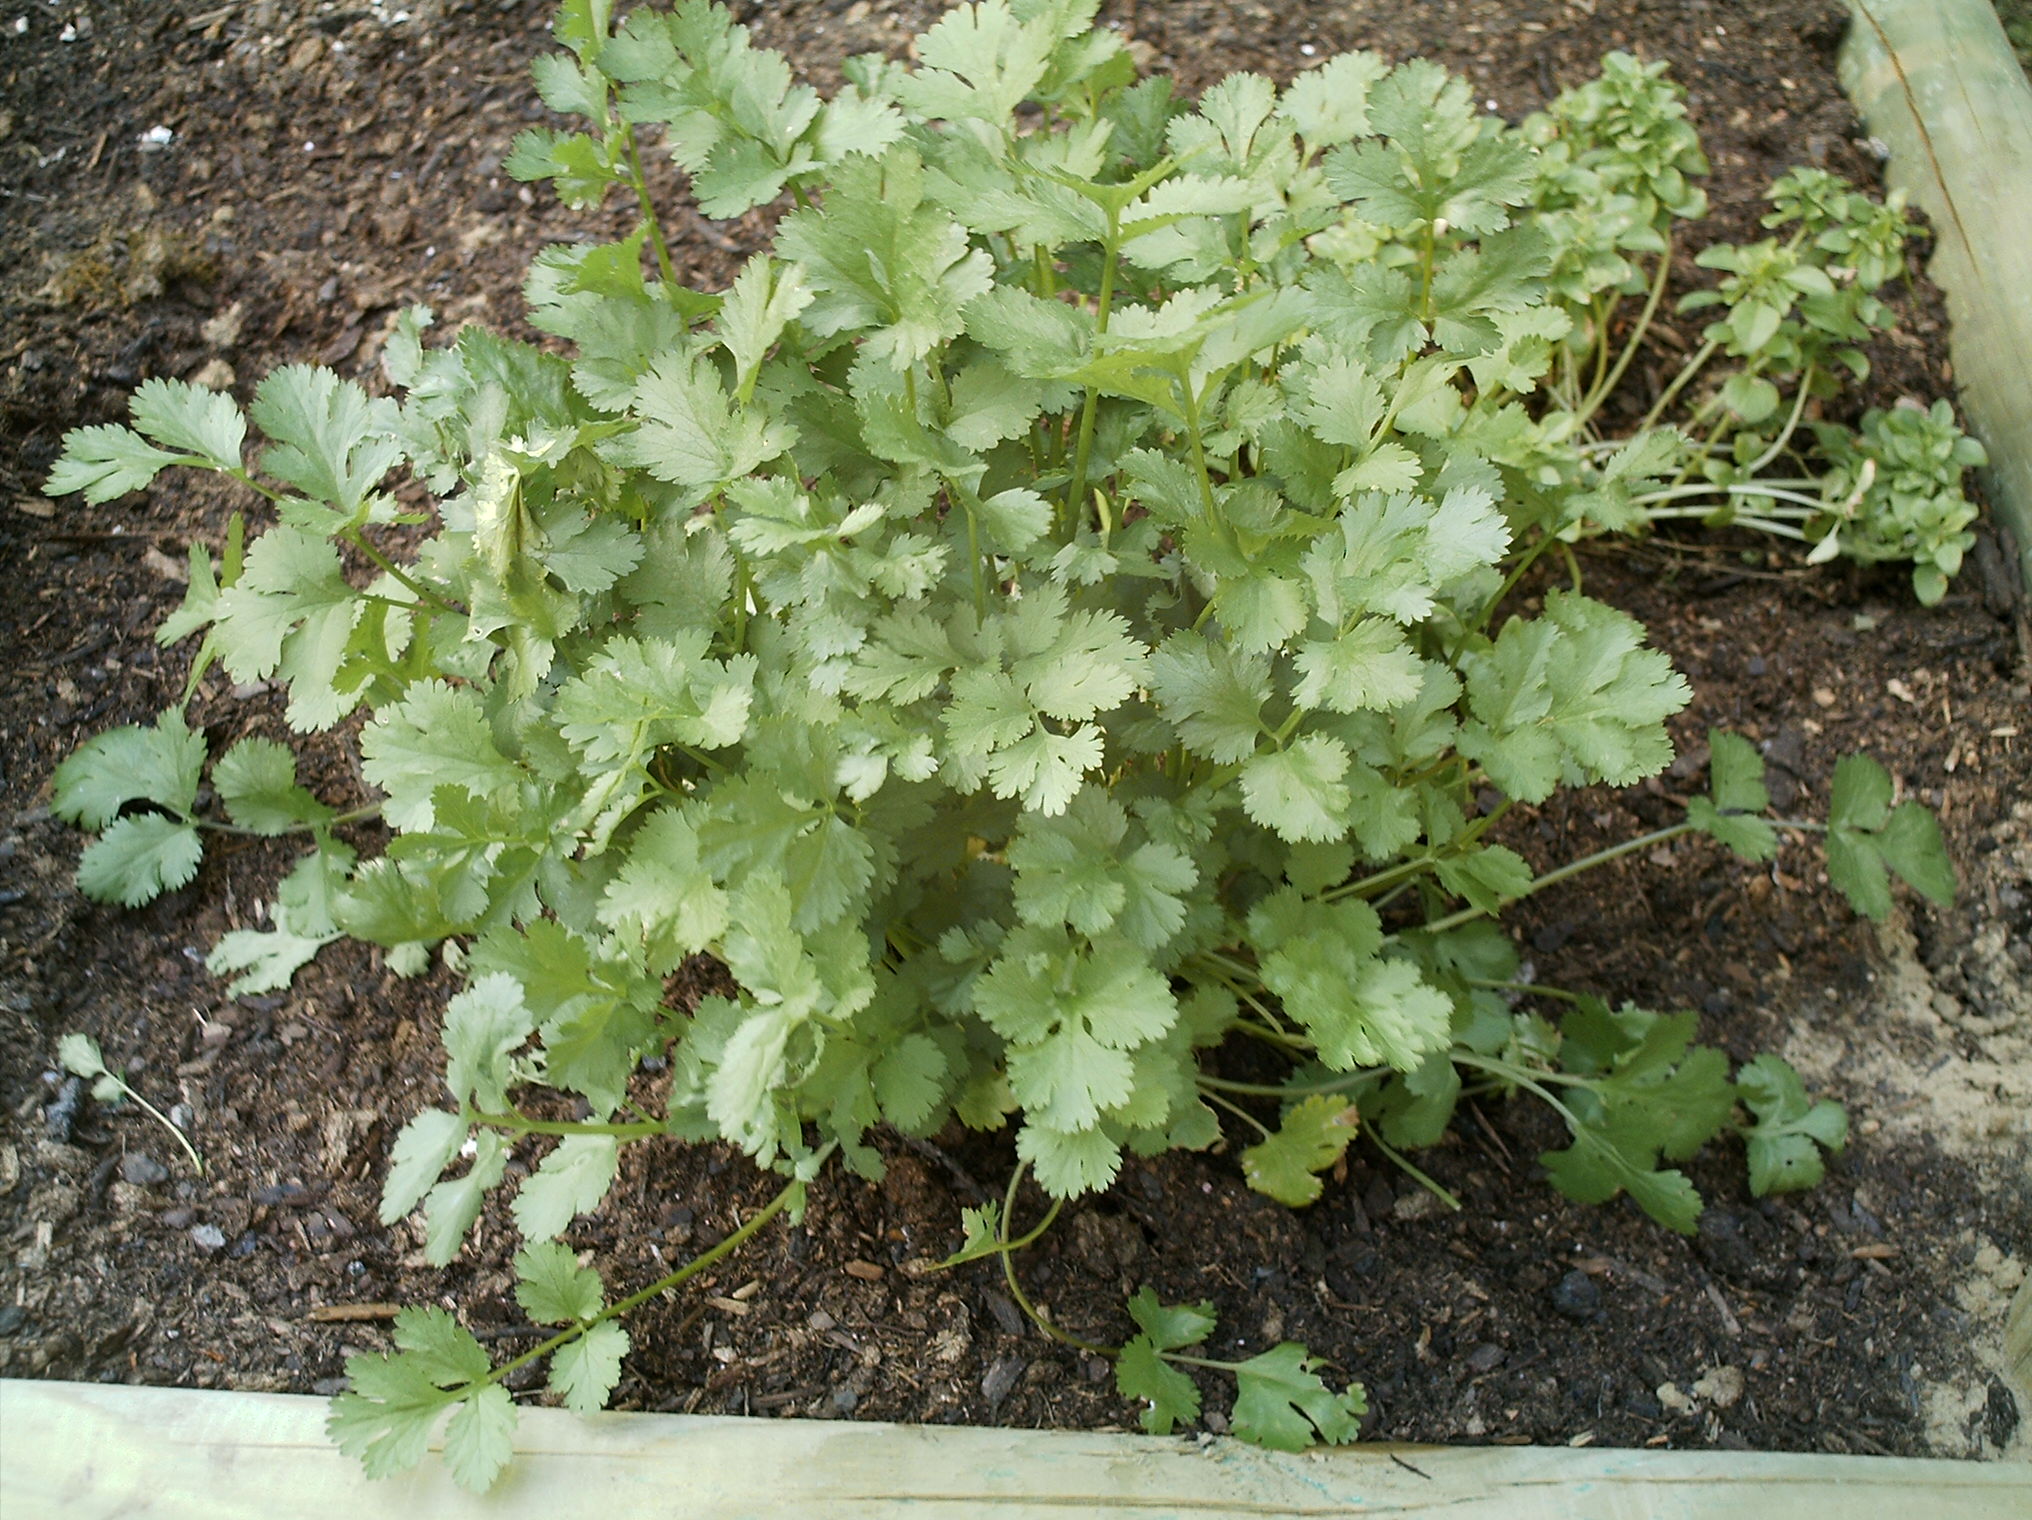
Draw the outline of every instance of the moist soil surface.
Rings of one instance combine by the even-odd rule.
[[[79,740],[176,700],[190,655],[148,637],[179,597],[183,547],[250,503],[182,476],[101,508],[39,494],[66,428],[114,419],[147,376],[193,377],[240,394],[282,362],[319,361],[374,384],[379,348],[404,304],[518,331],[520,272],[545,242],[619,235],[619,222],[565,210],[500,173],[512,135],[543,114],[525,77],[550,15],[546,0],[351,4],[294,0],[17,0],[0,18],[0,537],[11,573],[0,718],[0,1375],[332,1393],[348,1353],[384,1347],[394,1304],[450,1303],[504,1355],[531,1342],[508,1288],[514,1237],[497,1210],[448,1271],[425,1266],[416,1227],[376,1222],[392,1136],[442,1091],[436,1026],[450,977],[397,981],[364,946],[332,947],[283,994],[231,1000],[200,962],[221,931],[254,923],[291,854],[277,845],[212,851],[196,883],[134,913],[87,904],[70,881],[81,839],[48,815],[49,772]],[[1119,1342],[1135,1286],[1217,1305],[1221,1355],[1297,1338],[1370,1391],[1369,1435],[1412,1441],[1735,1447],[1908,1455],[1991,1455],[2015,1440],[2019,1415],[1988,1354],[2032,1241],[2025,1142],[2032,1087],[2032,716],[2022,602],[1989,533],[1940,607],[1917,608],[1900,571],[1808,570],[1761,546],[1707,536],[1585,553],[1588,590],[1638,614],[1695,686],[1674,769],[1643,789],[1564,795],[1507,834],[1541,869],[1678,817],[1673,798],[1702,790],[1707,727],[1743,731],[1765,750],[1780,806],[1812,813],[1838,753],[1867,748],[1940,814],[1964,887],[1950,910],[1909,900],[1884,932],[1850,916],[1800,848],[1758,872],[1702,841],[1623,861],[1539,898],[1509,923],[1543,982],[1702,1014],[1703,1036],[1741,1058],[1774,1048],[1851,1107],[1855,1139],[1815,1192],[1755,1201],[1735,1148],[1714,1148],[1689,1168],[1710,1206],[1693,1239],[1666,1233],[1624,1203],[1582,1209],[1551,1192],[1532,1158],[1560,1140],[1556,1119],[1526,1103],[1465,1105],[1455,1132],[1418,1163],[1465,1205],[1458,1212],[1361,1145],[1315,1207],[1293,1213],[1247,1191],[1231,1154],[1138,1160],[1018,1259],[1026,1292],[1079,1334]],[[889,1141],[882,1184],[828,1173],[801,1229],[773,1228],[698,1286],[637,1311],[620,1408],[1094,1428],[1130,1422],[1106,1363],[1047,1340],[1019,1315],[993,1263],[925,1274],[959,1242],[959,1209],[999,1191],[1014,1161],[1006,1138],[949,1133],[930,1146]],[[1513,119],[1588,76],[1610,47],[1671,60],[1712,159],[1710,237],[1751,237],[1764,184],[1796,162],[1876,183],[1876,158],[1833,78],[1842,13],[1822,0],[1145,1],[1104,7],[1152,68],[1195,90],[1238,68],[1284,77],[1349,46],[1442,59]],[[610,1201],[570,1233],[624,1292],[720,1238],[773,1188],[731,1151],[656,1143],[632,1151]],[[787,0],[735,8],[826,86],[851,52],[903,49],[937,4]],[[1951,392],[1938,295],[1915,278],[1853,408]],[[142,1093],[187,1121],[209,1164],[202,1178],[145,1116],[96,1108],[51,1068],[58,1037],[91,1032]],[[708,225],[667,174],[656,187],[685,274],[715,289],[767,238],[766,216]],[[212,676],[190,708],[217,746],[250,732],[285,736],[277,701]],[[362,795],[343,739],[310,744],[312,780],[332,800]],[[1676,368],[1684,320],[1644,354],[1637,392]],[[1231,1391],[1209,1383],[1205,1427],[1220,1432]]]

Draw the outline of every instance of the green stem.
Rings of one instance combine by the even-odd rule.
[[[294,836],[379,817],[382,811],[381,804],[370,804],[339,813],[320,824],[304,823],[291,825],[279,830],[257,830],[225,822],[203,818],[189,818],[190,822],[203,829],[224,835],[265,838]]]
[[[1334,1094],[1351,1091],[1373,1084],[1393,1074],[1389,1069],[1378,1068],[1354,1073],[1329,1081],[1304,1084],[1257,1084],[1216,1077],[1203,1073],[1195,1077],[1198,1087],[1249,1096],[1284,1098]]]
[[[667,1126],[660,1122],[628,1123],[590,1123],[534,1120],[517,1113],[499,1114],[472,1111],[466,1116],[472,1122],[517,1133],[557,1136],[597,1135],[628,1139],[649,1137],[667,1133]]]
[[[1090,386],[1086,391],[1079,424],[1071,482],[1065,502],[1063,523],[1069,529],[1076,526],[1084,506],[1087,480],[1099,398],[1098,388]],[[1108,332],[1118,259],[1119,210],[1108,211],[1107,231],[1102,244],[1102,267],[1096,309],[1096,342]]]
[[[1576,409],[1576,424],[1585,425],[1613,393],[1642,344],[1665,291],[1669,278],[1672,249],[1671,238],[1668,232],[1666,247],[1660,256],[1648,296],[1617,363],[1604,380],[1592,388]]]
[[[462,1395],[500,1381],[519,1368],[552,1353],[600,1323],[618,1317],[697,1276],[747,1242],[788,1205],[805,1185],[801,1182],[791,1182],[750,1219],[711,1248],[682,1267],[633,1294],[601,1310],[596,1316],[562,1331],[515,1358],[495,1368],[485,1376],[461,1390]]]
[[[1217,1091],[1207,1090],[1201,1094],[1204,1098],[1250,1125],[1267,1141],[1272,1138],[1273,1132],[1259,1120],[1235,1103],[1221,1096]]]
[[[1576,860],[1536,878],[1515,901],[1527,898],[1554,884],[1618,858],[1695,831],[1694,824],[1683,822],[1659,829]],[[1494,908],[1470,907],[1422,925],[1422,932],[1439,934],[1488,915]]]
[[[346,530],[343,536],[346,541],[391,578],[414,594],[420,601],[446,613],[461,616],[466,616],[468,610],[415,579],[375,548],[359,528]]]
[[[1719,343],[1709,339],[1687,362],[1646,414],[1636,431],[1641,433],[1654,425],[1667,407],[1719,349]]]
[[[139,1107],[171,1133],[192,1163],[195,1171],[201,1177],[205,1175],[205,1167],[200,1155],[184,1132],[166,1116],[118,1076],[102,1068],[101,1074],[111,1079],[125,1096],[132,1099]]]
[[[1458,1212],[1464,1206],[1459,1198],[1390,1145],[1372,1128],[1366,1128],[1368,1138],[1391,1162],[1429,1191],[1451,1210]]]
[[[1110,1359],[1119,1355],[1119,1349],[1102,1346],[1082,1339],[1051,1323],[1029,1298],[1022,1288],[1014,1268],[1013,1252],[1016,1247],[1010,1243],[1007,1231],[1020,1184],[1028,1169],[1028,1162],[1019,1162],[1007,1185],[1001,1221],[1002,1250],[998,1252],[1005,1281],[1015,1301],[1026,1316],[1049,1337],[1069,1346]],[[1035,1236],[1025,1236],[1026,1243]]]
[[[678,280],[671,254],[648,190],[638,144],[631,123],[623,121],[621,131],[629,179],[653,248],[661,277],[668,287],[676,287]]]

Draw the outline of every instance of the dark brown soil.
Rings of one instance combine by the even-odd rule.
[[[221,930],[254,920],[288,857],[264,848],[214,856],[194,885],[134,914],[87,905],[69,882],[80,840],[47,815],[48,773],[82,737],[175,700],[188,656],[150,643],[190,537],[215,537],[237,502],[181,479],[100,509],[37,494],[66,427],[113,418],[138,380],[229,370],[238,394],[276,363],[311,359],[368,377],[398,307],[427,301],[445,322],[516,323],[521,270],[543,242],[612,231],[500,176],[511,136],[539,114],[524,68],[544,42],[545,0],[318,5],[311,0],[79,0],[0,39],[0,552],[19,579],[0,607],[7,648],[0,726],[0,1374],[329,1393],[349,1351],[385,1345],[386,1304],[446,1301],[508,1349],[528,1336],[506,1288],[511,1233],[490,1222],[449,1272],[424,1267],[416,1235],[374,1217],[390,1138],[438,1089],[436,1019],[450,979],[397,982],[361,947],[332,949],[284,995],[230,1001],[199,963]],[[1846,915],[1800,852],[1755,875],[1700,844],[1621,864],[1538,902],[1513,925],[1545,981],[1703,1012],[1706,1035],[1738,1055],[1788,1049],[1853,1108],[1857,1140],[1819,1191],[1777,1203],[1751,1200],[1732,1152],[1693,1165],[1711,1208],[1693,1242],[1662,1232],[1625,1205],[1579,1209],[1534,1176],[1554,1123],[1525,1106],[1477,1108],[1421,1163],[1468,1205],[1454,1215],[1372,1153],[1357,1154],[1317,1207],[1293,1214],[1246,1191],[1231,1157],[1182,1155],[1137,1165],[1020,1259],[1027,1290],[1078,1332],[1117,1341],[1136,1285],[1217,1303],[1224,1346],[1245,1354],[1293,1336],[1371,1389],[1374,1434],[1403,1439],[1972,1454],[2004,1447],[2019,1416],[1978,1352],[2032,1245],[2023,1145],[2032,1013],[2032,721],[2024,627],[2003,557],[1990,542],[1941,608],[1920,611],[1895,575],[1800,571],[1755,549],[1696,541],[1590,554],[1589,588],[1642,616],[1699,693],[1678,731],[1689,761],[1647,790],[1568,796],[1513,830],[1512,843],[1548,864],[1667,820],[1712,722],[1764,743],[1784,805],[1818,806],[1835,755],[1866,747],[1940,810],[1966,889],[1952,911],[1915,905],[1887,939]],[[921,1275],[958,1242],[958,1211],[1008,1175],[1005,1141],[952,1135],[946,1149],[896,1146],[880,1187],[828,1175],[802,1229],[770,1232],[696,1290],[639,1313],[619,1405],[659,1409],[1091,1427],[1125,1421],[1106,1364],[1059,1348],[1025,1325],[991,1265]],[[1612,46],[1672,59],[1713,159],[1714,236],[1747,234],[1765,181],[1797,161],[1873,181],[1875,164],[1832,77],[1839,8],[1824,0],[1121,1],[1103,13],[1190,89],[1246,66],[1282,76],[1349,46],[1440,57],[1513,117],[1584,77]],[[635,1152],[610,1203],[571,1235],[625,1289],[722,1236],[770,1187],[736,1156],[667,1144]],[[787,0],[736,7],[822,79],[851,51],[901,48],[937,4]],[[54,1045],[82,1028],[160,1105],[185,1104],[211,1171],[195,1180],[166,1136],[137,1114],[61,1110]],[[1919,284],[1861,402],[1942,393],[1949,381],[1938,301]],[[672,210],[689,274],[716,286],[767,233],[759,220],[719,228]],[[215,739],[283,729],[270,699],[212,682],[192,707]],[[359,784],[339,741],[317,750],[329,795]]]

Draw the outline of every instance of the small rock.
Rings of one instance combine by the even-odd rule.
[[[1694,1408],[1694,1400],[1674,1383],[1667,1382],[1659,1386],[1655,1391],[1656,1400],[1664,1410],[1674,1414],[1689,1414]]]
[[[237,383],[237,374],[230,362],[218,357],[212,357],[191,374],[189,382],[201,388],[218,392],[230,391]]]
[[[165,1211],[160,1217],[161,1223],[169,1229],[180,1230],[190,1225],[194,1217],[194,1211],[183,1206]]]
[[[317,1379],[312,1386],[313,1393],[321,1397],[333,1397],[348,1390],[350,1386],[349,1379],[340,1376]]]
[[[0,1336],[10,1336],[18,1332],[26,1322],[27,1316],[25,1309],[19,1305],[7,1305],[0,1308]]]
[[[1476,1347],[1468,1353],[1465,1359],[1469,1367],[1478,1373],[1489,1373],[1506,1360],[1507,1352],[1500,1346],[1493,1343],[1485,1343]]]
[[[272,1207],[301,1207],[311,1202],[311,1194],[303,1185],[292,1182],[284,1182],[257,1189],[251,1199],[256,1205]]]
[[[120,1169],[122,1180],[138,1187],[151,1187],[166,1181],[170,1173],[164,1165],[146,1153],[130,1152],[121,1159]]]
[[[1692,1391],[1695,1396],[1705,1400],[1718,1409],[1729,1409],[1742,1398],[1745,1387],[1744,1373],[1734,1365],[1723,1365],[1710,1370],[1693,1384]]]
[[[1017,1357],[1004,1357],[995,1361],[984,1377],[981,1385],[983,1394],[992,1409],[999,1406],[1029,1366],[1024,1359]]]
[[[842,1414],[850,1413],[857,1407],[859,1400],[859,1392],[850,1385],[844,1385],[832,1391],[831,1401],[834,1408]]]
[[[810,1329],[821,1333],[831,1330],[836,1326],[837,1322],[832,1315],[823,1309],[813,1311],[808,1317],[807,1322]]]
[[[1440,1200],[1430,1191],[1422,1187],[1418,1187],[1395,1199],[1391,1209],[1392,1217],[1399,1221],[1410,1222],[1426,1218],[1438,1213],[1442,1206]]]
[[[195,1246],[208,1253],[213,1253],[223,1249],[226,1243],[225,1235],[218,1226],[210,1224],[194,1225],[189,1232]]]
[[[47,1134],[52,1139],[66,1144],[70,1141],[75,1127],[84,1090],[84,1084],[80,1078],[72,1075],[61,1084],[56,1099],[44,1109],[44,1120]]]
[[[1552,1307],[1561,1316],[1577,1322],[1588,1322],[1600,1318],[1604,1312],[1601,1290],[1588,1274],[1577,1269],[1566,1273],[1550,1291]]]
[[[1024,1317],[1013,1301],[1001,1294],[990,1291],[982,1293],[982,1298],[999,1329],[1009,1335],[1022,1336],[1027,1328]]]

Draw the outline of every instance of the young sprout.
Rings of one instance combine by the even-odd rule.
[[[92,1095],[100,1103],[110,1103],[128,1097],[171,1133],[187,1155],[198,1175],[204,1176],[205,1168],[201,1156],[180,1128],[107,1067],[97,1042],[84,1033],[74,1032],[63,1037],[58,1046],[58,1059],[64,1069],[81,1078],[93,1081]]]

